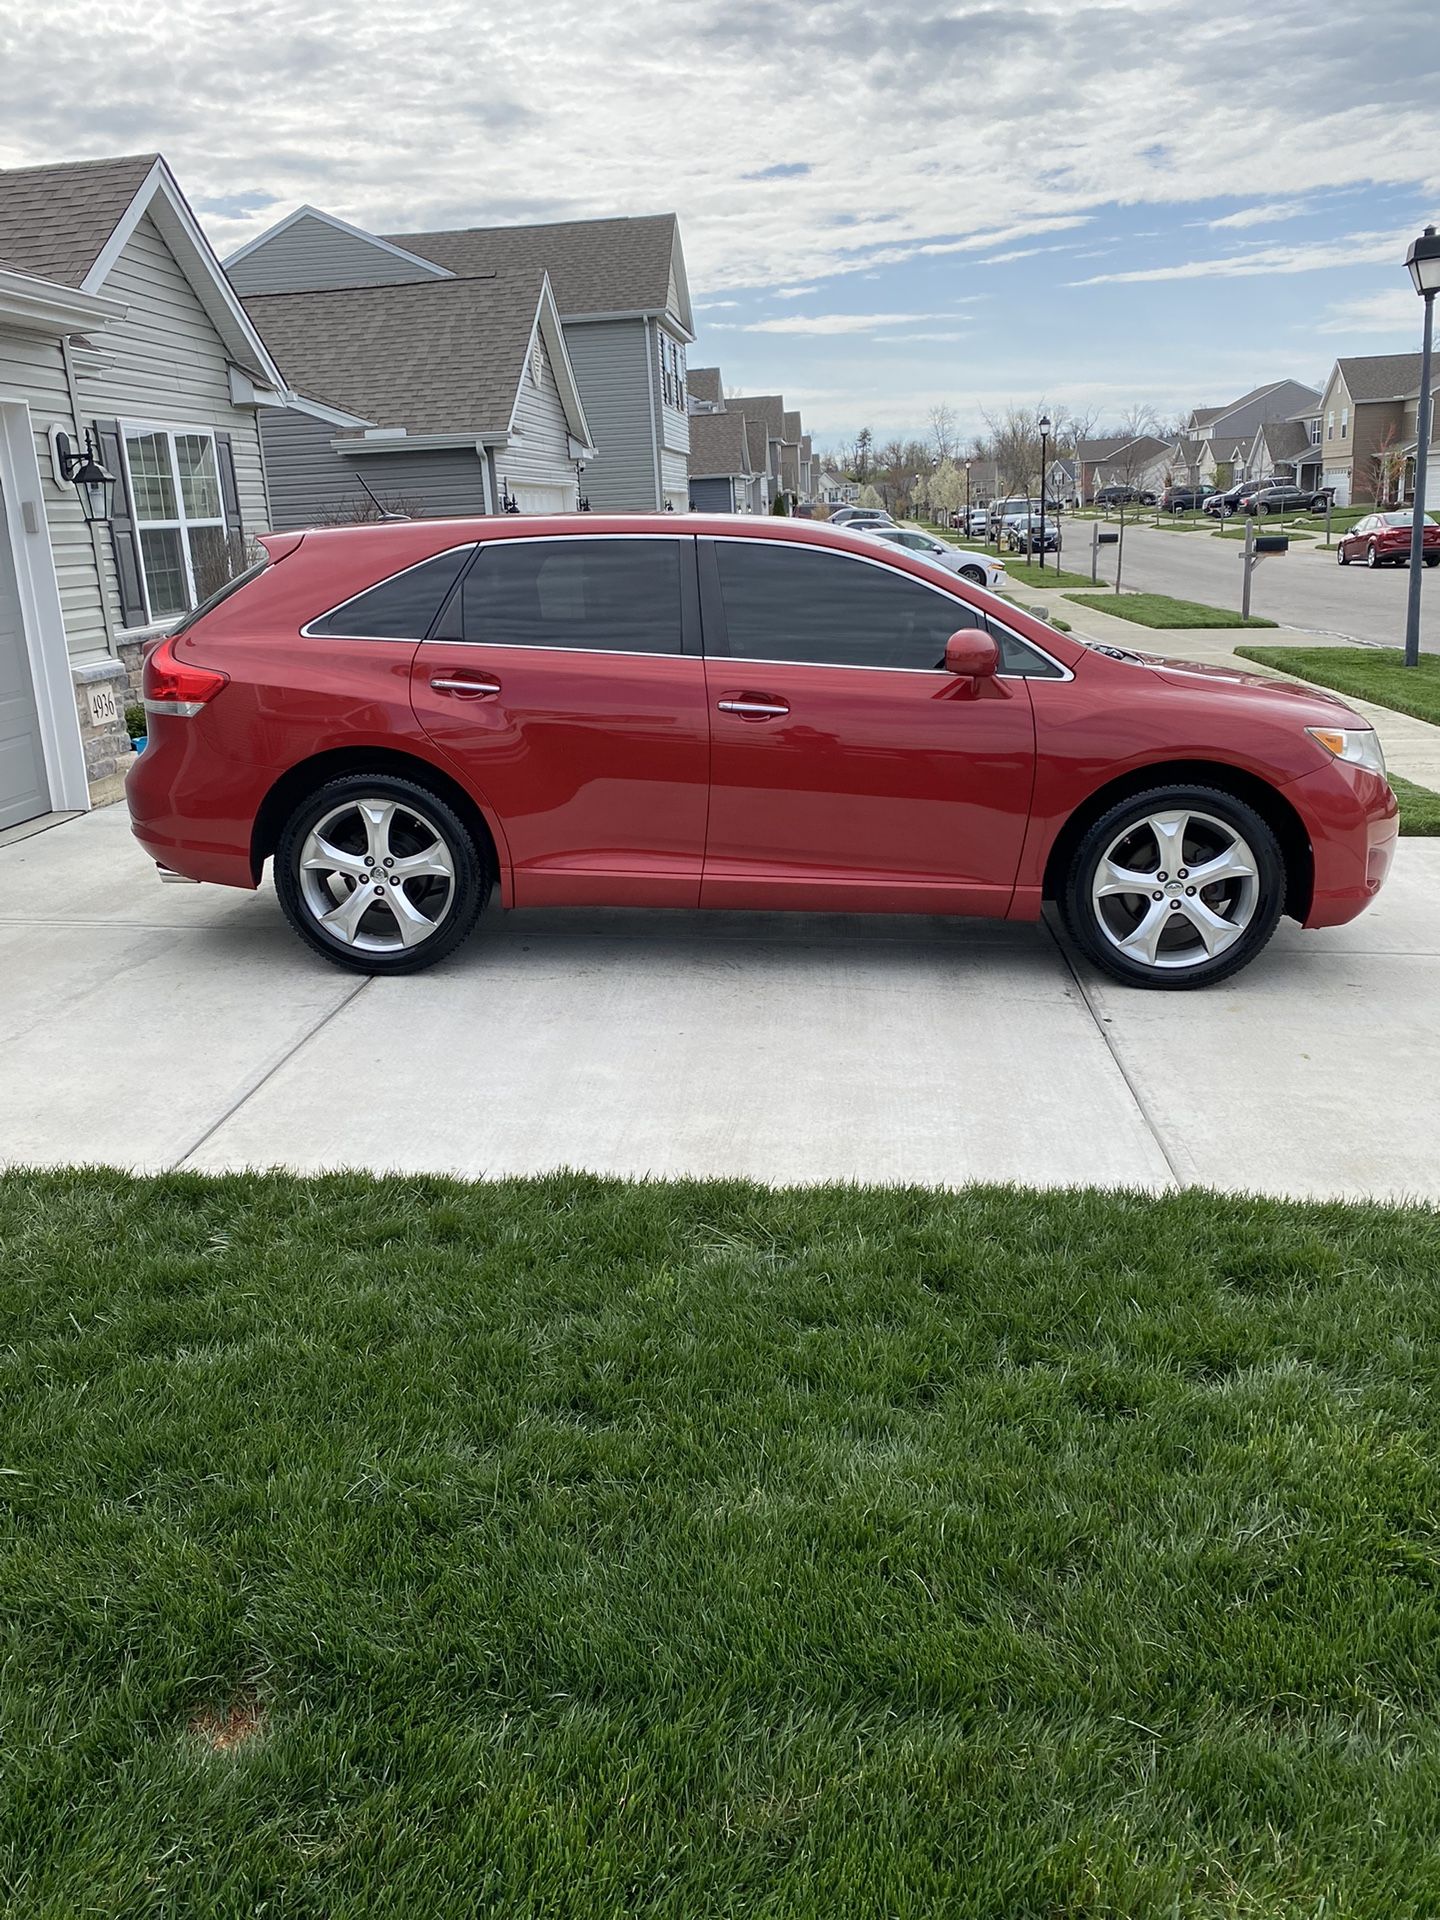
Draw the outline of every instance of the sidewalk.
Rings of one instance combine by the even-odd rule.
[[[1294,628],[1151,629],[1067,600],[1063,590],[1016,587],[1013,596],[1023,609],[1041,610],[1067,622],[1078,636],[1106,644],[1227,667],[1250,674],[1291,680],[1299,678],[1243,658],[1232,651],[1237,643],[1299,647],[1352,647],[1357,643],[1329,634]],[[1347,694],[1340,697],[1377,728],[1389,770],[1414,783],[1440,793],[1440,727]]]

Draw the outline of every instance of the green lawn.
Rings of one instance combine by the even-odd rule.
[[[1087,587],[1092,584],[1088,574],[1061,569],[1056,563],[1056,556],[1047,555],[1047,563],[1043,571],[1036,561],[1027,561],[1008,553],[1001,556],[1006,572],[1017,584],[1032,588],[1047,587],[1052,588]]]
[[[1256,616],[1244,621],[1239,612],[1156,594],[1072,593],[1065,597],[1078,605],[1092,608],[1147,627],[1159,629],[1186,628],[1275,627],[1276,622]]]
[[[1295,541],[1309,541],[1316,537],[1313,532],[1288,520],[1283,522],[1277,518],[1268,517],[1254,521],[1257,534],[1280,533]],[[1245,524],[1243,519],[1233,519],[1214,530],[1212,537],[1243,542],[1245,538]]]
[[[1405,836],[1428,837],[1440,836],[1440,794],[1431,789],[1420,786],[1391,773],[1388,778],[1400,805],[1400,833]]]
[[[1252,660],[1349,695],[1371,700],[1423,720],[1440,725],[1440,655],[1423,654],[1416,668],[1406,668],[1401,649],[1262,646],[1235,649]]]
[[[632,1185],[569,1176],[472,1188],[441,1180],[69,1174],[0,1176],[4,1382],[4,1774],[0,1882],[13,1915],[471,1920],[474,1915],[1026,1920],[1430,1915],[1440,1910],[1440,1225],[1436,1212],[1214,1197]]]

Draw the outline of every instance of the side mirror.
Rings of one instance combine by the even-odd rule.
[[[999,651],[995,640],[983,628],[969,627],[952,634],[946,642],[944,661],[945,670],[957,675],[971,678],[992,677],[998,672]]]

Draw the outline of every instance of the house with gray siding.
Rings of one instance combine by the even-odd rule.
[[[678,221],[671,215],[379,235],[366,232],[312,207],[302,207],[231,256],[226,266],[243,296],[401,283],[409,279],[475,279],[492,274],[544,271],[550,281],[595,451],[584,464],[583,491],[596,511],[683,510],[688,503],[689,447],[686,353],[695,333]]]
[[[750,464],[744,412],[727,410],[723,405],[691,413],[690,506],[698,512],[746,512],[754,510],[756,477]]]
[[[147,645],[246,562],[251,537],[271,526],[258,417],[286,399],[282,375],[236,296],[164,159],[151,155],[0,171],[0,828],[118,797],[130,753],[123,713]],[[88,444],[114,482],[109,518],[88,518],[66,464]]]
[[[528,268],[312,291],[275,292],[247,297],[244,307],[287,371],[295,396],[290,407],[267,414],[262,431],[274,526],[282,530],[371,518],[381,509],[432,518],[502,512],[570,512],[578,506],[580,473],[595,452],[554,298],[544,269]]]

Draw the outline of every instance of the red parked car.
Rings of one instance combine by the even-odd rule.
[[[266,558],[153,649],[144,671],[150,741],[127,780],[134,832],[167,876],[255,889],[269,859],[286,916],[309,947],[340,965],[371,973],[406,973],[446,956],[470,933],[493,886],[505,906],[614,905],[975,914],[1033,921],[1053,898],[1078,946],[1110,975],[1139,986],[1190,987],[1221,979],[1254,958],[1285,911],[1310,928],[1349,921],[1380,888],[1393,852],[1397,812],[1373,729],[1335,698],[1291,684],[1081,643],[911,553],[813,523],[697,516],[585,517],[408,522],[265,537]]]
[[[1406,565],[1409,560],[1412,542],[1412,513],[1407,510],[1377,512],[1361,519],[1337,544],[1337,559],[1341,567],[1362,560],[1371,569],[1388,564]],[[1440,566],[1440,526],[1427,514],[1423,531],[1423,560],[1426,567]]]

